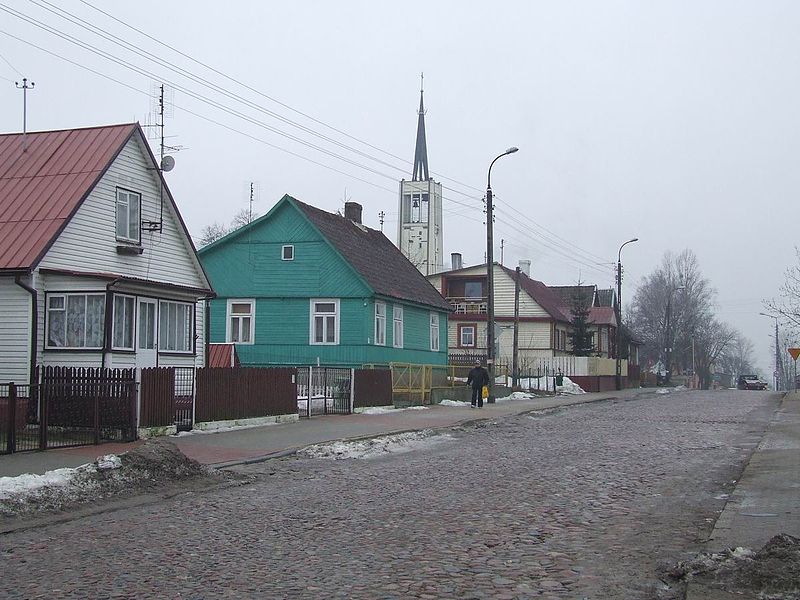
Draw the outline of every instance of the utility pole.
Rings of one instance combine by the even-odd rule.
[[[669,383],[671,379],[671,358],[672,346],[671,323],[671,300],[674,292],[685,289],[685,286],[679,286],[676,288],[671,288],[668,292],[665,320],[665,368],[666,374],[665,383]]]
[[[639,238],[634,238],[627,241],[620,246],[618,253],[618,258],[616,278],[617,288],[616,318],[617,322],[616,335],[616,360],[615,381],[617,390],[622,390],[621,359],[621,340],[622,318],[621,307],[622,303],[621,294],[622,272],[621,257],[621,253],[624,246],[630,243],[637,242]]]
[[[520,274],[521,270],[519,266],[515,269],[515,287],[514,310],[513,350],[512,369],[512,387],[517,387],[519,383],[518,352],[519,350],[519,307],[520,285]]]
[[[511,147],[494,159],[490,164],[487,175],[486,207],[487,225],[487,307],[487,369],[490,377],[490,395],[488,399],[488,403],[494,403],[494,397],[491,392],[494,383],[495,341],[495,335],[494,328],[495,324],[494,309],[494,283],[493,260],[493,204],[491,184],[491,170],[495,162],[500,158],[518,151],[518,147]]]
[[[18,81],[14,83],[16,87],[23,90],[23,152],[27,152],[27,136],[26,138],[27,130],[27,93],[29,89],[33,89],[35,87],[35,83],[31,81],[29,85],[27,78],[23,78],[21,86]]]
[[[500,265],[503,266],[504,264],[504,239],[501,239],[501,248]]]

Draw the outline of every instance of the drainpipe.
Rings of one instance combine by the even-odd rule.
[[[106,285],[106,306],[104,324],[103,346],[101,353],[101,368],[105,368],[105,362],[106,354],[110,351],[111,347],[110,340],[111,342],[113,319],[113,293],[111,289],[115,284],[119,282],[121,278],[115,278]]]
[[[21,280],[21,275],[15,275],[15,284],[27,291],[31,296],[32,305],[31,312],[31,328],[29,376],[29,383],[31,386],[35,385],[35,374],[37,363],[38,339],[38,293],[36,289]]]

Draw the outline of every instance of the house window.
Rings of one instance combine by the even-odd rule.
[[[112,349],[129,350],[134,350],[134,326],[135,298],[131,296],[114,295],[113,312],[113,321],[112,344]]]
[[[439,351],[440,346],[439,339],[439,315],[436,313],[430,313],[430,347],[431,351]]]
[[[310,343],[317,345],[337,345],[339,342],[339,299],[311,299]]]
[[[250,344],[254,343],[255,307],[255,301],[251,300],[229,299],[227,305],[227,319],[228,327],[226,337],[226,341],[232,343]]]
[[[282,260],[289,261],[294,259],[294,245],[282,245]]]
[[[184,353],[192,351],[192,305],[190,304],[168,301],[161,301],[159,308],[159,352],[180,352]]]
[[[386,304],[381,302],[375,302],[375,335],[374,339],[376,345],[386,345]]]
[[[116,209],[116,239],[121,240],[139,243],[141,227],[140,223],[141,215],[141,194],[120,188],[117,188]]]
[[[478,281],[467,281],[464,285],[464,294],[465,298],[474,299],[479,299],[483,297],[483,289],[482,282]]]
[[[103,347],[103,338],[105,311],[105,294],[55,294],[47,296],[47,348],[94,348],[99,349]]]
[[[459,346],[462,347],[474,348],[476,345],[476,325],[460,325],[459,330]]]
[[[404,324],[404,312],[403,307],[397,306],[393,306],[393,346],[396,348],[403,348],[404,344],[403,336]]]

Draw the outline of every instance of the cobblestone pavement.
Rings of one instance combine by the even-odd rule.
[[[513,417],[453,431],[453,439],[425,449],[368,460],[282,459],[239,468],[256,479],[241,487],[186,494],[161,503],[105,513],[0,536],[1,596],[20,598],[378,598],[658,598],[670,594],[658,577],[658,567],[699,551],[716,518],[779,399],[765,392],[682,392],[628,401],[579,405],[555,412]]]

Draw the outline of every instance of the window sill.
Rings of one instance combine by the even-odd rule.
[[[139,245],[132,245],[118,244],[116,247],[117,254],[124,255],[139,255],[143,254],[143,247]]]

